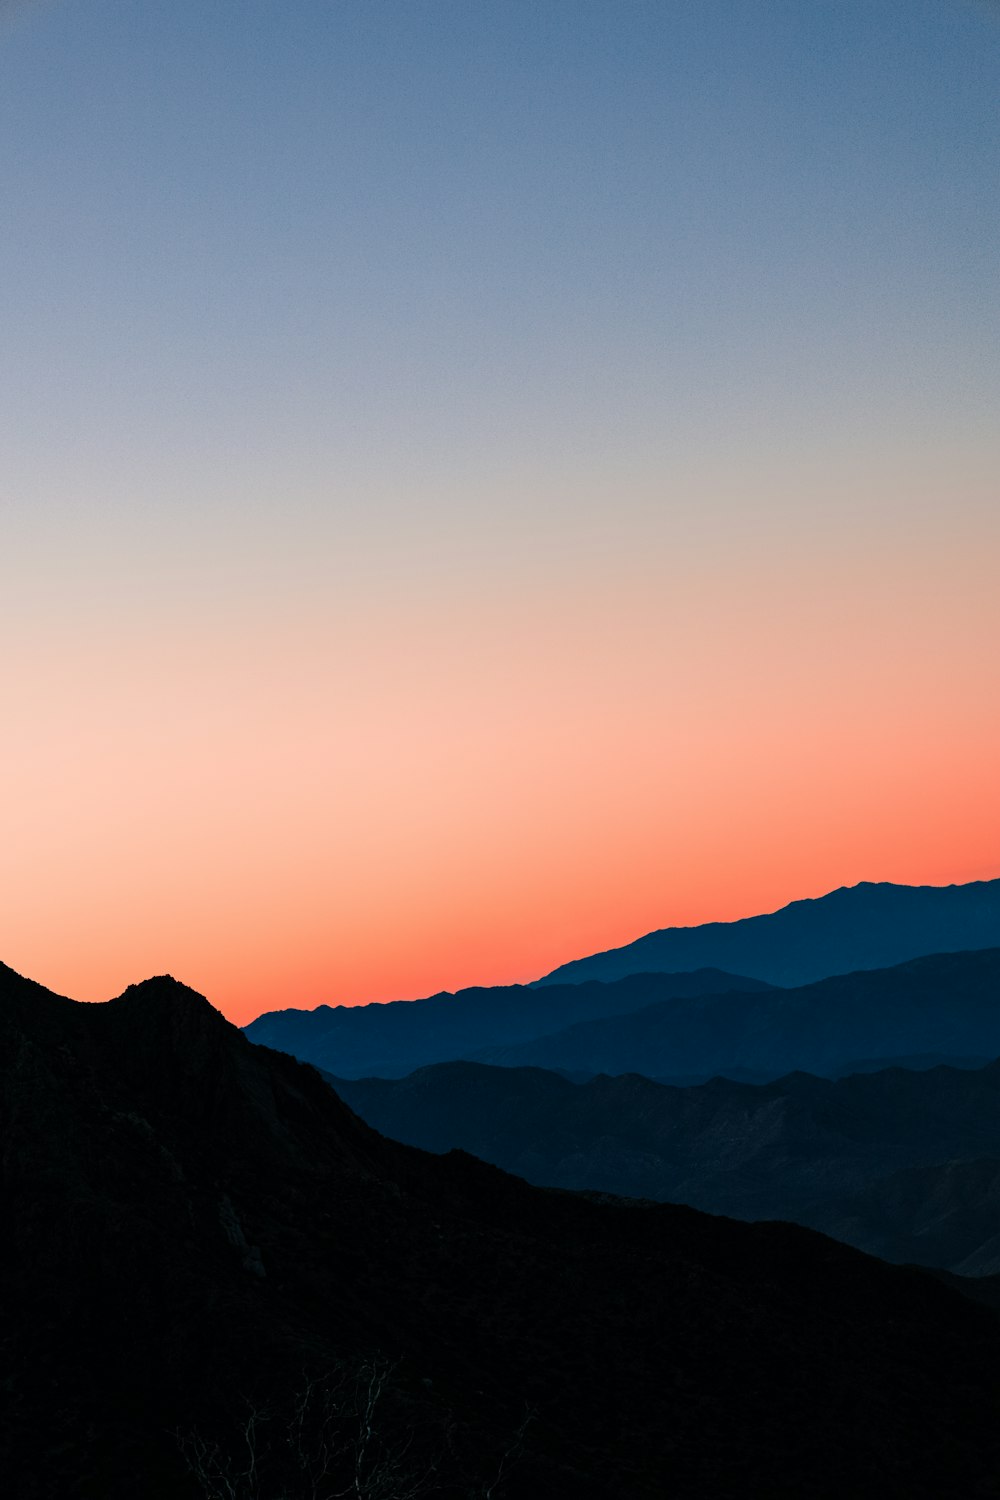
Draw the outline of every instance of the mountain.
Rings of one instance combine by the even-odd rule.
[[[836,1237],[893,1260],[950,1268],[956,1274],[980,1277],[1000,1276],[1000,1149],[992,1157],[949,1161],[902,1169],[871,1182],[863,1189],[814,1206],[805,1222]]]
[[[1000,949],[927,956],[884,970],[865,970],[792,989],[772,989],[752,994],[705,995],[649,1005],[631,1014],[579,1023],[534,1041],[481,1050],[473,1059],[503,1066],[554,1068],[581,1075],[639,1072],[649,1076],[700,1081],[718,1074],[764,1081],[798,1069],[829,1077],[848,1073],[858,1058],[867,1070],[875,1060],[928,1054],[988,1058],[1000,1055]]]
[[[798,986],[840,973],[888,967],[922,955],[1000,946],[1000,879],[941,887],[864,883],[836,890],[818,899],[796,901],[773,913],[730,922],[655,931],[623,947],[566,963],[538,982],[541,986],[598,980],[611,981],[632,973],[681,972],[709,965],[753,976],[779,986]]]
[[[23,1500],[181,1500],[219,1494],[294,1500],[329,1491],[365,1496],[622,1497],[939,1496],[996,1494],[1000,1460],[1000,1323],[990,1307],[918,1271],[890,1267],[793,1225],[742,1225],[677,1208],[538,1190],[458,1151],[440,1159],[386,1140],[362,1123],[309,1066],[251,1043],[196,994],[166,977],[142,983],[106,1005],[76,1005],[0,969],[0,1171],[4,1232],[0,1239],[0,1463],[8,1492]]]
[[[537,1037],[576,1021],[618,1015],[658,1001],[728,991],[763,991],[769,985],[712,968],[678,975],[638,975],[613,984],[597,982],[549,987],[543,993],[529,986],[474,988],[409,1002],[297,1009],[266,1013],[245,1027],[250,1040],[281,1050],[347,1077],[404,1075],[425,1064],[470,1055],[486,1047],[512,1044]]]
[[[473,1063],[442,1064],[416,1072],[405,1080],[330,1080],[347,1103],[380,1132],[438,1153],[458,1146],[540,1185],[587,1189],[675,1202],[744,1219],[789,1218],[888,1259],[981,1274],[1000,1273],[1000,1061],[973,1073],[942,1067],[923,1072],[896,1070],[829,1081],[801,1073],[758,1087],[719,1078],[698,1087],[675,1088],[635,1075],[596,1078],[578,1085],[543,1069],[502,1069]]]

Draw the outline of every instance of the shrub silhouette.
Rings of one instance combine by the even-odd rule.
[[[292,1397],[264,1404],[247,1398],[244,1411],[225,1438],[208,1438],[195,1428],[177,1436],[187,1469],[207,1500],[419,1500],[422,1496],[451,1494],[475,1500],[500,1500],[532,1414],[528,1413],[500,1456],[491,1479],[464,1473],[453,1451],[449,1425],[429,1418],[416,1425],[394,1378],[397,1367],[378,1355],[351,1363],[344,1361],[320,1377],[306,1377]]]

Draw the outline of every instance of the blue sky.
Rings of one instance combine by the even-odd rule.
[[[2,263],[7,409],[15,419],[14,463],[40,500],[73,469],[111,495],[133,493],[143,469],[176,463],[198,503],[222,503],[241,452],[266,472],[335,467],[353,485],[444,480],[517,454],[547,469],[676,456],[707,442],[832,444],[849,428],[864,442],[880,430],[919,440],[928,419],[963,435],[996,411],[998,81],[1000,31],[983,8],[950,0],[619,4],[161,3],[86,2],[16,9],[5,24],[0,51],[3,151],[0,186],[8,214]]]

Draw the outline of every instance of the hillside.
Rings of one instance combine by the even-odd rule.
[[[166,978],[145,982],[106,1005],[76,1005],[0,970],[0,1124],[3,1134],[0,1338],[6,1365],[0,1465],[17,1500],[181,1500],[208,1492],[191,1479],[180,1452],[222,1465],[253,1442],[257,1468],[238,1494],[310,1494],[298,1455],[327,1452],[327,1485],[363,1495],[646,1496],[922,1496],[997,1494],[1000,1326],[991,1310],[918,1272],[895,1269],[790,1225],[746,1226],[667,1206],[624,1204],[534,1189],[459,1152],[440,1159],[388,1142],[358,1120],[310,1067],[251,1043],[194,993]],[[322,1421],[309,1426],[310,1404],[295,1399],[312,1379]]]

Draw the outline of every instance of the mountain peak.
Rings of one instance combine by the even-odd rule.
[[[168,974],[151,977],[130,985],[112,1003],[123,1002],[163,1005],[163,1004],[213,1008],[204,995]]]
[[[136,1054],[159,1059],[158,1066],[168,1066],[168,1059],[185,1067],[202,1065],[227,1045],[229,1034],[236,1030],[202,994],[165,973],[128,986],[120,995],[95,1009],[102,1013],[102,1021],[109,1029],[108,1034],[130,1039],[129,1046]]]
[[[891,967],[912,958],[938,953],[989,948],[1000,944],[1000,879],[947,886],[913,886],[867,881],[835,889],[822,896],[794,901],[778,910],[732,921],[659,929],[621,947],[565,963],[538,981],[538,986],[616,979],[637,972],[684,972],[710,965],[780,985],[801,986],[838,973]]]

